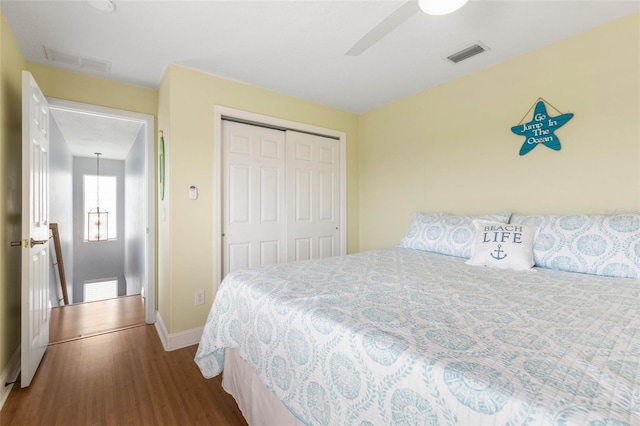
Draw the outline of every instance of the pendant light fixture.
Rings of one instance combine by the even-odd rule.
[[[419,6],[422,11],[427,14],[432,15],[443,15],[451,13],[461,8],[466,4],[468,0],[419,0]]]
[[[108,212],[103,208],[99,208],[99,181],[100,177],[99,160],[101,153],[96,152],[96,163],[97,161],[96,170],[97,170],[96,177],[96,207],[90,210],[89,209],[87,222],[88,230],[88,241],[106,241],[108,238]]]

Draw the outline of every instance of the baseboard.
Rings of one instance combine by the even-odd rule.
[[[18,347],[12,356],[8,364],[2,373],[0,379],[1,379],[0,386],[0,411],[8,397],[10,392],[14,385],[5,386],[5,383],[14,382],[17,378],[20,371],[21,363],[21,350],[19,345]]]
[[[160,312],[157,312],[155,325],[156,329],[165,351],[170,351],[197,344],[199,343],[204,327],[199,327],[177,333],[169,334],[161,315]]]

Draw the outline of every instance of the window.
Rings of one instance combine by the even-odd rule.
[[[108,212],[108,229],[107,240],[116,239],[117,235],[117,221],[116,198],[117,200],[116,180],[116,176],[105,176],[101,174],[99,178],[99,206],[101,210],[103,209]],[[96,208],[98,203],[97,196],[98,184],[96,175],[84,175],[84,240],[89,241],[89,230],[88,215],[89,211]]]

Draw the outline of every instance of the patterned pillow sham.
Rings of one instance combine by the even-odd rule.
[[[541,228],[534,245],[534,259],[536,266],[553,269],[597,275],[617,277],[640,278],[640,213],[624,213],[613,215],[554,215],[528,216],[514,215],[509,223],[518,224],[536,225]]]
[[[451,215],[447,213],[438,213],[428,214],[416,212],[412,214],[410,225],[406,235],[397,247],[407,248],[466,258],[471,258],[473,242],[476,231],[472,220],[477,219],[503,223],[508,223],[510,216],[510,212],[475,216],[467,216]]]

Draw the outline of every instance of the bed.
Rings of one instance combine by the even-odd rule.
[[[205,377],[213,377],[224,371],[225,388],[234,395],[249,424],[370,425],[520,425],[524,424],[585,425],[640,425],[640,283],[637,278],[623,278],[539,268],[528,271],[482,267],[468,264],[468,258],[402,246],[332,258],[275,265],[233,272],[220,286],[205,327],[195,360]],[[535,236],[548,245],[543,231]],[[520,223],[535,222],[532,218],[520,218]]]

